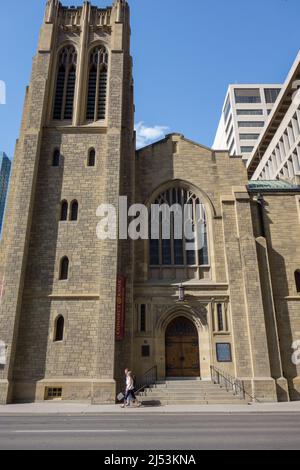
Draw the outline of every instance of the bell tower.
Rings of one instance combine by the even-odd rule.
[[[54,398],[55,394],[67,400],[86,400],[95,403],[114,403],[116,393],[115,379],[119,374],[115,368],[116,356],[131,355],[130,328],[132,305],[132,289],[131,242],[117,240],[99,241],[96,235],[97,220],[96,212],[100,204],[113,204],[117,209],[119,195],[126,195],[132,201],[134,184],[134,119],[132,61],[130,54],[130,13],[128,3],[123,0],[115,0],[111,7],[99,8],[86,1],[79,7],[65,7],[57,0],[48,0],[32,70],[31,80],[26,92],[20,135],[16,147],[7,214],[0,251],[0,275],[2,280],[0,322],[0,339],[5,345],[5,364],[0,365],[0,403],[34,401]],[[116,350],[115,331],[117,277],[122,275],[127,281],[125,344]]]

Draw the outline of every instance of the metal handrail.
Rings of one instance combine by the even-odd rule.
[[[226,388],[226,391],[232,391],[233,395],[237,396],[242,400],[244,400],[246,395],[253,401],[259,402],[256,398],[251,396],[248,392],[245,391],[244,382],[241,380],[233,377],[229,374],[222,371],[214,366],[210,366],[212,382]]]
[[[139,393],[145,389],[156,385],[158,378],[158,370],[157,366],[154,366],[146,372],[145,372],[141,378],[136,381],[135,393]]]

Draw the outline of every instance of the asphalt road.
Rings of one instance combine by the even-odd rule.
[[[192,450],[227,449],[300,449],[300,414],[211,414],[186,415],[164,414],[111,415],[105,414],[97,416],[0,416],[0,450],[72,449],[81,450]]]

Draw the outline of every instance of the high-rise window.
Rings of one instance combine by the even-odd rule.
[[[86,119],[92,121],[98,121],[106,118],[107,85],[108,71],[108,52],[104,46],[98,46],[92,50],[90,55],[89,66],[88,93],[87,100]]]
[[[245,127],[264,127],[264,121],[238,121],[238,127],[242,128]]]
[[[254,148],[253,146],[242,146],[241,148],[241,152],[244,153],[252,153],[252,152]]]
[[[245,109],[246,110],[241,109],[237,109],[237,115],[241,115],[239,116],[246,115],[263,115],[263,110],[261,109],[251,109],[253,110]]]
[[[229,135],[227,139],[227,144],[229,147],[231,140],[231,139],[233,135],[233,129],[234,131],[233,126],[230,131]]]
[[[73,118],[74,96],[75,92],[76,72],[77,54],[75,48],[72,46],[66,46],[61,52],[59,56],[54,103],[53,118],[55,120],[70,120]]]
[[[232,114],[229,119],[225,130],[226,134],[227,136],[229,131],[229,130],[232,124]]]
[[[275,103],[279,95],[281,90],[279,89],[265,89],[265,97],[266,103],[271,104]]]
[[[240,140],[257,140],[259,138],[259,134],[240,134]]]
[[[261,103],[260,89],[235,89],[235,97],[236,103]]]
[[[226,123],[228,117],[231,110],[230,98],[229,95],[228,95],[224,109],[224,117]]]
[[[235,144],[234,140],[233,140],[229,148],[228,152],[231,156],[235,145]]]

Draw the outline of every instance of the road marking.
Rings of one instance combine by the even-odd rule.
[[[142,418],[137,418],[139,419],[133,418],[104,418],[104,420],[101,416],[101,419],[100,419],[96,417],[94,418],[85,417],[83,418],[70,418],[71,421],[95,421],[100,423],[104,421],[110,421],[108,422],[115,421],[123,421],[121,422],[128,421],[144,421],[144,419]],[[63,420],[67,420],[69,418],[63,418]]]
[[[73,433],[120,433],[129,432],[126,430],[17,430],[13,431],[9,431],[9,433],[18,434],[41,434],[39,433],[48,434],[56,434],[61,433],[59,434],[66,433],[70,434]]]

